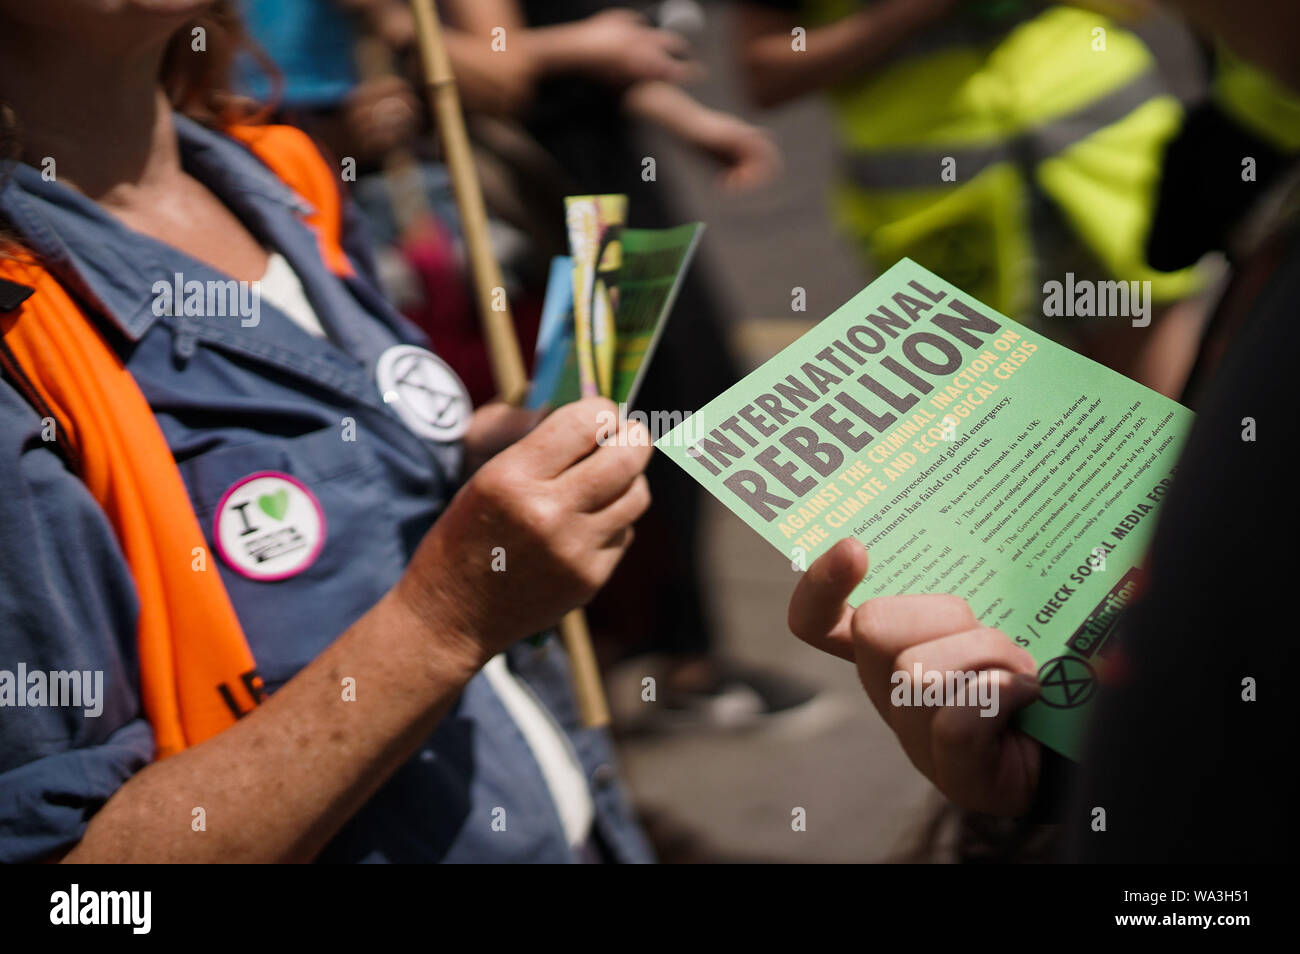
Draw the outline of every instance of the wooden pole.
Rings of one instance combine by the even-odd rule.
[[[433,0],[411,0],[421,61],[433,111],[455,195],[494,379],[502,400],[512,404],[521,404],[527,390],[527,376],[514,328],[499,266],[491,246],[484,204],[455,83]],[[583,724],[588,727],[605,726],[611,720],[583,610],[575,608],[560,621],[560,631],[570,662],[570,670]]]
[[[512,404],[519,404],[527,393],[527,375],[515,333],[501,273],[492,249],[483,199],[454,79],[433,0],[412,0],[420,55],[436,123],[440,136],[460,216],[480,317],[484,330],[494,379],[502,399]]]

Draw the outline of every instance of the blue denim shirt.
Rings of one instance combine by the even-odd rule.
[[[266,247],[281,252],[296,271],[330,341],[313,337],[265,301],[255,327],[236,317],[155,316],[153,284],[181,273],[186,280],[228,280],[213,269],[160,242],[130,230],[92,202],[24,165],[13,166],[0,193],[0,216],[101,324],[156,414],[210,544],[216,505],[232,483],[261,470],[288,474],[311,490],[324,513],[327,537],[317,559],[296,575],[272,583],[244,577],[214,556],[268,690],[274,692],[373,605],[397,580],[416,546],[456,489],[461,447],[420,438],[385,404],[375,380],[376,358],[394,344],[429,344],[377,291],[354,216],[348,214],[344,245],[358,273],[345,281],[328,272],[302,214],[310,208],[240,144],[177,116],[184,167],[220,197]],[[153,756],[152,733],[140,706],[135,641],[137,595],[114,533],[93,497],[42,438],[39,415],[6,379],[0,384],[0,670],[103,670],[105,702],[98,718],[78,708],[0,708],[0,862],[39,859],[75,845],[94,811]],[[345,826],[320,857],[327,861],[575,861],[543,777],[525,739],[481,673],[416,753]],[[510,650],[510,665],[564,729],[590,781],[599,835],[618,860],[648,861],[651,854],[626,804],[607,733],[580,728],[562,650],[555,639]],[[355,440],[340,436],[350,419]]]

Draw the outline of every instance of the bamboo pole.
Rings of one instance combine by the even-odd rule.
[[[424,76],[459,211],[482,325],[495,382],[503,401],[518,405],[527,393],[527,375],[514,329],[500,269],[492,250],[483,200],[441,26],[433,0],[411,0]],[[583,610],[575,608],[560,621],[560,631],[570,662],[570,669],[583,724],[590,728],[609,724],[609,712]]]
[[[419,48],[425,79],[460,215],[480,317],[484,330],[494,378],[502,399],[512,404],[521,403],[527,390],[527,376],[514,329],[500,269],[492,250],[484,204],[454,79],[433,0],[412,0]]]

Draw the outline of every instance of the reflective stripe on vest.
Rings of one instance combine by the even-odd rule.
[[[842,169],[848,180],[865,188],[924,188],[940,184],[939,174],[945,160],[952,158],[962,180],[967,181],[998,162],[1012,160],[1032,164],[1056,154],[1108,125],[1120,121],[1142,105],[1166,94],[1164,82],[1153,68],[1128,84],[1068,115],[1036,127],[1018,136],[984,145],[947,147],[937,146],[852,153],[842,158]]]

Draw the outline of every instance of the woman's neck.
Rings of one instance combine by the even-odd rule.
[[[43,170],[51,168],[56,179],[108,207],[132,204],[182,175],[171,110],[158,79],[167,37],[147,45],[134,44],[111,54],[69,42],[69,38],[16,29],[0,40],[0,100],[11,108],[17,121],[21,160]]]

